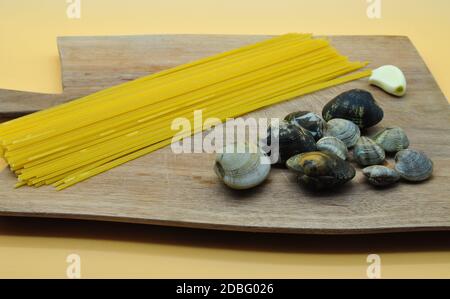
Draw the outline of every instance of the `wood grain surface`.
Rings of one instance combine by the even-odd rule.
[[[433,178],[421,184],[402,183],[388,189],[376,189],[367,184],[359,168],[356,178],[343,188],[333,192],[316,194],[303,189],[295,183],[295,176],[283,169],[274,168],[267,182],[254,190],[240,192],[229,190],[218,181],[212,169],[214,156],[210,154],[174,154],[168,147],[95,177],[62,192],[57,192],[49,187],[12,189],[15,179],[4,163],[0,163],[0,215],[88,219],[242,231],[328,234],[347,234],[450,229],[450,116],[449,105],[417,51],[407,37],[360,36],[330,37],[333,44],[344,54],[355,60],[370,60],[373,68],[386,64],[395,64],[405,71],[409,84],[407,97],[394,98],[374,87],[369,87],[365,79],[325,90],[249,114],[253,117],[283,117],[294,110],[308,110],[320,112],[324,104],[339,93],[352,88],[364,88],[371,91],[385,111],[385,119],[377,128],[396,125],[404,128],[411,140],[411,147],[426,152],[436,164]],[[5,114],[18,114],[44,108],[99,89],[202,57],[263,39],[264,36],[170,35],[164,36],[100,37],[69,37],[59,39],[64,89],[63,95],[42,95],[8,91],[0,91],[1,108]]]

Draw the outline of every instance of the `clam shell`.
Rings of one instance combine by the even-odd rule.
[[[399,127],[393,127],[391,128],[387,128],[381,131],[374,135],[373,140],[379,145],[387,152],[397,152],[408,148],[410,143],[408,138],[404,130]]]
[[[401,151],[396,154],[395,159],[396,163],[395,165],[395,169],[400,175],[405,180],[414,182],[418,182],[426,180],[432,176],[433,170],[433,162],[422,152],[410,149],[406,149]]]
[[[290,114],[285,117],[285,120],[292,124],[296,125],[305,129],[310,132],[316,141],[323,137],[323,133],[326,128],[326,123],[321,116],[315,113],[307,111],[299,111]]]
[[[272,148],[271,155],[274,155],[274,149],[275,145],[272,141],[272,137],[278,141],[278,159],[277,164],[284,166],[287,160],[291,157],[301,153],[309,152],[317,150],[315,140],[309,132],[303,128],[289,123],[283,120],[279,124],[276,131],[271,125],[268,130],[268,134],[266,142]]]
[[[355,89],[348,91],[341,94],[332,100],[324,106],[322,113],[323,118],[327,121],[332,119],[339,118],[350,120],[361,128],[368,128],[373,126],[380,122],[384,118],[384,113],[380,106],[376,102],[371,93],[367,91],[359,89]]]
[[[271,167],[269,158],[254,145],[244,144],[245,152],[241,153],[236,151],[236,144],[226,145],[222,153],[217,154],[214,166],[214,170],[217,176],[222,180],[224,184],[233,189],[241,190],[253,188],[259,185],[266,180],[270,172]]]
[[[397,183],[400,179],[400,175],[394,170],[390,168],[383,166],[375,165],[377,166],[371,166],[363,169],[363,173],[371,184],[377,186],[388,186]]]
[[[344,142],[347,147],[351,147],[355,145],[361,135],[359,128],[355,124],[350,121],[344,119],[340,119],[336,118],[331,120],[327,123],[327,128],[324,136],[335,137],[339,139]]]
[[[346,160],[348,156],[348,151],[347,147],[344,142],[339,139],[335,137],[324,137],[318,141],[316,145],[318,150],[324,152],[330,152],[336,155],[341,158],[341,159]]]
[[[359,139],[354,148],[353,153],[354,158],[357,163],[362,166],[368,166],[380,164],[385,160],[385,151],[377,144],[371,139],[364,136]]]
[[[356,173],[355,169],[347,162],[335,155],[327,152],[311,152],[298,155],[291,158],[287,161],[287,167],[298,175],[298,183],[312,189],[317,190],[333,189],[346,183],[354,178]]]

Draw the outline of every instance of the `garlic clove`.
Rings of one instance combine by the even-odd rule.
[[[386,65],[372,71],[372,75],[369,79],[369,83],[379,87],[388,93],[400,97],[405,95],[407,87],[406,79],[403,72],[397,67],[392,65]]]

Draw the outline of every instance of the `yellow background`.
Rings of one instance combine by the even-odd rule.
[[[110,223],[0,218],[0,277],[66,277],[66,257],[73,253],[81,255],[82,277],[356,277],[366,277],[366,256],[374,252],[381,256],[383,277],[450,277],[450,246],[448,233],[429,233],[373,236],[333,237],[273,235],[205,231]],[[369,19],[366,14],[367,0],[99,0],[81,0],[81,19],[68,19],[66,12],[67,0],[0,0],[0,88],[56,93],[61,92],[60,72],[55,37],[65,35],[104,35],[170,33],[204,33],[277,34],[296,31],[323,35],[342,34],[383,34],[409,36],[420,52],[446,95],[450,95],[449,59],[450,47],[450,19],[448,15],[450,4],[449,0],[382,0],[382,19]]]

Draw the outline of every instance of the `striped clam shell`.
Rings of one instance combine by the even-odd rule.
[[[345,145],[349,148],[354,146],[360,137],[361,135],[360,129],[352,122],[344,119],[340,119],[336,118],[331,120],[327,123],[327,127],[325,135],[331,137],[335,137],[343,141]]]
[[[396,154],[395,159],[395,169],[400,175],[405,180],[414,182],[418,182],[426,180],[432,176],[433,170],[433,162],[422,152],[410,149],[406,149],[401,151]]]
[[[348,156],[348,151],[347,147],[344,142],[339,139],[338,138],[329,136],[330,137],[325,137],[319,140],[316,145],[318,150],[324,152],[330,152],[336,155],[340,158],[344,160],[346,160]]]
[[[371,166],[363,169],[363,173],[367,178],[369,182],[370,183],[375,186],[388,186],[397,183],[400,179],[400,175],[394,170],[385,166],[375,165],[376,166]]]
[[[359,165],[364,166],[368,166],[380,164],[385,160],[385,151],[371,139],[362,135],[358,141],[355,146],[353,150],[353,156],[355,160]]]
[[[386,152],[395,153],[404,149],[406,149],[410,146],[409,140],[404,130],[399,127],[394,127],[390,128],[387,128],[381,131],[374,135],[373,140],[385,150]]]

